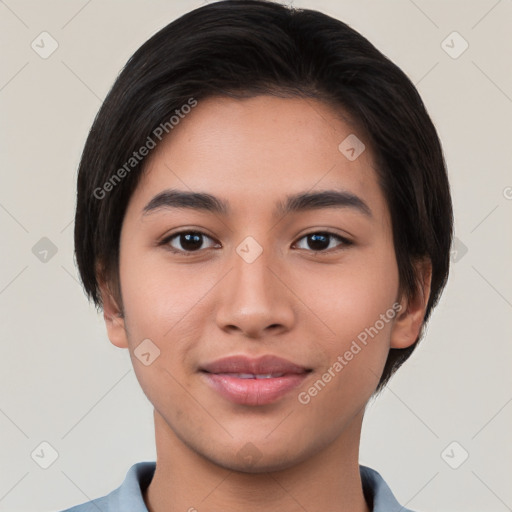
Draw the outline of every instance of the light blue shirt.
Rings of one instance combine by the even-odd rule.
[[[106,495],[62,511],[60,512],[149,512],[143,500],[143,493],[151,481],[156,467],[156,462],[140,462],[133,465],[129,470],[121,486]],[[412,512],[399,504],[381,475],[376,471],[368,467],[360,465],[360,473],[365,497],[373,512]]]

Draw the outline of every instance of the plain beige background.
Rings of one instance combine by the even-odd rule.
[[[0,1],[1,69],[0,73],[1,147],[0,223],[2,243],[0,278],[1,351],[0,364],[0,511],[19,512],[59,510],[105,494],[119,486],[132,463],[155,458],[151,408],[134,377],[127,352],[113,347],[107,339],[102,318],[88,305],[79,283],[73,259],[73,228],[76,170],[89,127],[115,77],[131,54],[151,35],[178,16],[205,3],[200,1],[140,0]],[[511,336],[512,332],[512,229],[512,125],[512,75],[509,62],[512,54],[512,0],[437,1],[429,0],[293,0],[293,6],[315,8],[347,22],[396,62],[416,83],[442,139],[453,192],[457,237],[450,280],[419,349],[391,381],[387,390],[368,409],[362,436],[361,462],[380,471],[401,503],[417,511],[512,511],[512,450],[510,439],[512,408]],[[58,45],[54,53],[42,59],[41,36],[48,52],[54,39]],[[37,244],[54,249],[42,257]],[[39,43],[39,54],[30,46]]]

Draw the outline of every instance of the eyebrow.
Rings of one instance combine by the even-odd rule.
[[[349,208],[372,218],[371,208],[360,198],[349,191],[325,190],[314,192],[305,192],[287,196],[285,201],[279,201],[276,206],[275,215],[280,216],[303,211],[327,208]],[[143,209],[143,216],[165,209],[194,209],[224,215],[229,214],[230,208],[227,202],[208,193],[182,191],[174,189],[169,189],[163,191],[152,198]]]

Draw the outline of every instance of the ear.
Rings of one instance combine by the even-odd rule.
[[[100,281],[99,286],[103,307],[103,316],[105,321],[108,337],[112,344],[120,348],[128,348],[128,343],[124,316],[122,311],[108,286],[104,281]]]
[[[402,349],[406,348],[414,344],[420,334],[431,290],[432,267],[430,259],[424,259],[415,264],[418,280],[418,284],[417,288],[412,296],[408,298],[403,295],[400,301],[401,308],[393,326],[391,337],[391,348]]]

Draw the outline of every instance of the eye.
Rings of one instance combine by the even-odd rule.
[[[189,253],[196,252],[202,249],[210,248],[216,245],[212,238],[201,232],[197,231],[181,231],[183,232],[176,233],[168,237],[161,242],[162,245],[168,246],[171,251],[177,253]],[[204,247],[204,244],[207,239],[211,242],[208,247]]]
[[[221,246],[207,235],[199,231],[181,231],[165,238],[160,245],[166,246],[171,252],[185,254],[191,254],[200,250]],[[337,234],[329,232],[314,232],[306,235],[299,239],[295,246],[300,249],[310,250],[314,252],[326,252],[337,248],[341,249],[341,246],[348,246],[352,244],[351,241]]]
[[[311,250],[315,252],[326,252],[326,251],[341,246],[347,246],[352,244],[351,241],[337,234],[328,232],[313,232],[315,233],[310,233],[301,238],[296,244],[300,250],[301,249]],[[300,246],[301,242],[303,246]]]

